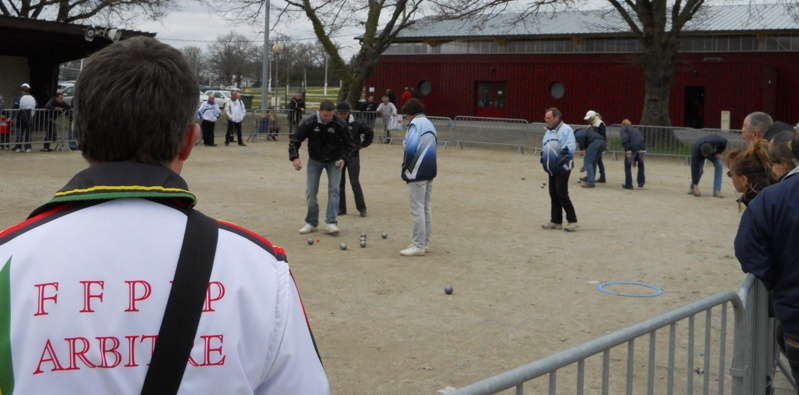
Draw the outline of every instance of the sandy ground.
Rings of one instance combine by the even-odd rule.
[[[432,394],[448,386],[459,387],[521,365],[724,290],[737,290],[744,279],[731,247],[740,217],[731,183],[725,176],[722,199],[712,198],[712,166],[700,184],[703,197],[686,196],[691,172],[682,159],[647,158],[647,182],[645,190],[622,190],[623,163],[607,158],[608,182],[592,190],[580,189],[573,173],[570,188],[580,224],[579,232],[545,231],[539,225],[548,221],[549,199],[546,188],[539,187],[546,178],[536,156],[511,151],[473,148],[439,150],[439,175],[433,184],[434,227],[430,253],[424,257],[401,257],[398,252],[410,243],[411,223],[407,205],[407,186],[400,180],[401,146],[376,143],[362,152],[362,179],[369,215],[366,219],[351,215],[339,217],[340,237],[313,234],[321,241],[310,247],[298,232],[305,217],[305,171],[295,172],[287,158],[287,140],[282,135],[278,142],[250,142],[247,147],[196,147],[182,174],[199,199],[198,208],[206,214],[240,224],[262,234],[287,250],[334,394]],[[1,185],[0,227],[13,225],[46,200],[76,172],[87,165],[77,152],[40,153],[36,146],[33,154],[0,151]],[[619,297],[600,292],[596,285],[609,281],[642,282],[663,289],[663,295],[651,298]],[[621,292],[646,293],[651,291],[636,287],[616,289]],[[359,248],[360,232],[367,232],[367,248]],[[349,190],[350,213],[357,213]],[[444,294],[446,284],[454,287],[453,295]],[[346,252],[338,248],[341,241],[350,245]]]

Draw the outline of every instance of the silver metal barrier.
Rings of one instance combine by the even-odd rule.
[[[42,109],[31,110],[31,116],[24,115],[23,111],[6,109],[1,112],[7,118],[8,136],[8,143],[0,139],[0,147],[11,149],[18,149],[23,152],[28,149],[33,150],[35,146],[44,146],[41,150],[70,150],[77,149],[75,138],[72,134],[72,111],[61,111]]]
[[[456,147],[463,148],[464,144],[506,146],[515,147],[519,153],[524,153],[525,148],[533,145],[530,132],[529,123],[523,119],[492,118],[465,116],[457,116],[454,121],[453,128],[454,139]]]
[[[742,395],[766,393],[778,369],[796,389],[789,369],[781,362],[774,334],[774,320],[768,318],[768,294],[760,281],[749,274],[737,294],[731,291],[723,292],[542,359],[447,393],[449,395],[488,395],[514,388],[517,395],[524,394],[525,386],[532,388],[535,379],[548,375],[548,392],[554,395],[558,388],[558,372],[567,368],[576,375],[570,382],[574,386],[576,394],[583,394],[586,387],[601,388],[601,394],[649,394],[674,393],[678,385],[685,384],[685,393],[694,393],[698,388],[704,393]],[[616,347],[627,344],[625,371],[626,380],[615,384],[624,388],[613,388],[609,380],[611,371],[610,354]],[[667,362],[656,362],[656,334],[668,327],[668,351]],[[634,341],[645,336],[649,337],[645,349],[646,361],[635,357],[637,349]],[[601,373],[587,372],[587,361],[601,354]],[[665,365],[667,379],[662,388],[655,389],[658,381],[654,371]],[[646,380],[642,383],[635,378],[634,367],[646,365]],[[677,326],[687,321],[687,336],[677,339]],[[693,366],[697,348],[701,349],[702,366]],[[733,314],[732,329],[728,324],[728,304],[732,305]],[[704,324],[703,336],[696,336],[697,320]],[[726,353],[731,341],[733,350],[731,357]],[[675,374],[683,374],[683,379],[675,380]],[[701,377],[701,383],[695,383],[695,377]],[[618,377],[623,373],[615,371],[614,377]],[[729,360],[729,372],[725,371]],[[682,348],[677,349],[678,340]]]
[[[277,141],[280,136],[287,137],[291,135],[299,123],[295,124],[291,117],[295,111],[288,109],[269,109],[265,110],[256,109],[247,114],[251,118],[247,126],[247,141],[258,141],[262,140],[271,141]]]

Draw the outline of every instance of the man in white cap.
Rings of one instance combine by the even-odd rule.
[[[13,109],[19,109],[17,120],[18,132],[16,139],[17,144],[15,147],[15,152],[22,152],[23,147],[26,153],[31,153],[31,128],[33,123],[34,113],[37,103],[35,99],[30,93],[31,86],[24,82],[20,87],[20,96],[19,101],[14,103]],[[22,144],[24,141],[24,148]]]

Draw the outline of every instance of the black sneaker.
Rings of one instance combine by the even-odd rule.
[[[577,181],[586,182],[587,182],[587,177],[582,177]]]
[[[365,210],[361,212],[360,213],[360,217],[367,217],[367,211]]]
[[[246,144],[242,142],[239,142],[238,145],[241,146],[246,146]]]
[[[598,179],[595,181],[598,183],[606,183],[606,179],[603,177]]]
[[[635,189],[631,186],[628,186],[624,184],[623,184],[620,186],[624,189],[628,189],[630,190]]]

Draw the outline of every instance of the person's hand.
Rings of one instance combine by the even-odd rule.
[[[701,196],[701,194],[699,190],[698,185],[694,185],[693,190],[693,195],[697,197]]]
[[[630,158],[631,156],[632,158],[632,152],[631,150],[627,150],[626,153],[626,157]]]
[[[585,151],[584,150],[580,150],[582,151],[579,151],[580,156],[584,156],[585,155]]]
[[[344,164],[344,160],[342,159],[336,161],[335,165],[337,169],[341,169],[342,168]]]
[[[561,151],[561,154],[564,155],[568,155],[569,153],[569,149],[568,147],[564,147]]]
[[[580,168],[580,172],[585,172],[585,167],[584,166]]]
[[[293,167],[298,171],[302,169],[303,168],[302,161],[298,158],[291,163],[293,163]]]
[[[721,158],[721,154],[720,153],[716,153],[714,156],[715,159],[717,159]]]

